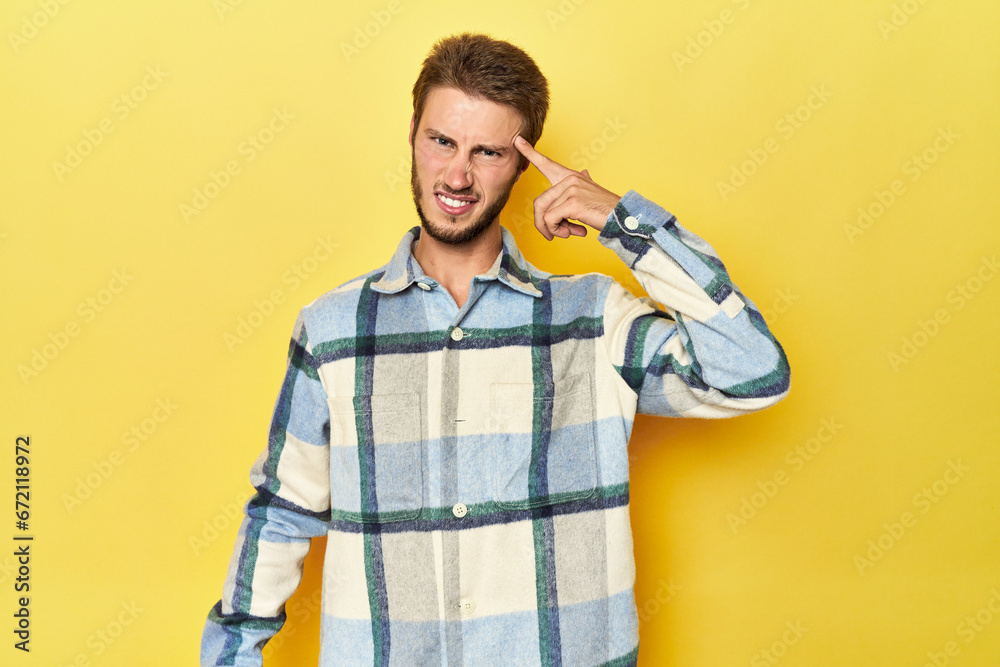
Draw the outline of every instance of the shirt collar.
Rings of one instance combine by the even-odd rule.
[[[421,226],[415,226],[404,235],[381,277],[370,285],[373,290],[387,295],[402,291],[418,280],[436,285],[436,281],[425,276],[412,254],[412,246],[421,234]],[[515,290],[536,297],[541,297],[542,293],[536,286],[525,259],[517,247],[512,235],[505,227],[501,226],[502,248],[493,265],[484,273],[475,276],[482,280],[497,280]]]

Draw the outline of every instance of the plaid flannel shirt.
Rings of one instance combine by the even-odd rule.
[[[460,309],[446,290],[425,274],[410,253],[421,227],[410,229],[387,265],[333,290],[303,308],[298,317],[266,447],[250,471],[256,495],[248,502],[220,600],[211,611],[202,636],[202,665],[262,665],[261,647],[285,623],[285,602],[298,585],[310,538],[327,534],[322,590],[320,665],[566,665],[635,665],[638,651],[638,620],[634,593],[635,569],[630,523],[627,445],[636,412],[675,417],[726,418],[768,407],[788,394],[788,361],[754,304],[736,288],[712,247],[655,204],[630,190],[612,212],[598,240],[624,260],[653,299],[636,297],[602,274],[552,275],[525,262],[507,229],[502,229],[503,248],[492,268],[472,280],[467,301]]]

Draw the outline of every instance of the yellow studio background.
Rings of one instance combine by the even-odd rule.
[[[684,421],[639,417],[632,439],[631,494],[643,665],[987,665],[1000,653],[1000,513],[998,509],[998,198],[1000,6],[987,0],[805,3],[788,0],[710,0],[666,4],[571,0],[489,4],[398,0],[355,3],[192,0],[165,2],[10,0],[0,5],[0,272],[3,288],[0,508],[0,663],[47,665],[194,665],[207,612],[219,598],[254,460],[263,448],[297,310],[324,292],[385,262],[415,218],[408,184],[410,90],[424,56],[436,38],[464,30],[485,31],[528,49],[551,82],[553,104],[539,149],[621,194],[632,187],[665,207],[717,249],[736,283],[758,305],[790,358],[791,396],[773,409],[728,421]],[[546,243],[525,214],[546,183],[533,168],[520,180],[503,219],[532,263],[554,272],[602,271],[640,290],[622,263],[591,238]],[[304,583],[288,605],[289,621],[266,651],[268,666],[316,664],[322,539],[306,559]],[[30,654],[15,649],[18,575],[14,536],[30,534]],[[15,529],[15,439],[30,435],[30,527]]]

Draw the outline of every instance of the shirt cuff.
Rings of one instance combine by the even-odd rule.
[[[731,319],[736,317],[746,305],[736,293],[721,262],[706,242],[680,226],[675,215],[630,189],[619,201],[609,215],[597,240],[614,252],[633,272],[639,267],[651,268],[659,264],[644,260],[650,252],[662,252],[668,259],[668,266],[659,268],[664,276],[673,274],[672,282],[677,286],[688,285],[684,289],[692,294],[699,293],[708,298]]]
[[[604,227],[599,236],[602,243],[616,238],[621,240],[623,236],[629,236],[641,239],[649,239],[655,230],[675,220],[674,216],[649,200],[643,197],[633,190],[629,190],[618,202],[608,217]]]
[[[608,216],[604,227],[598,237],[599,242],[614,251],[631,270],[648,250],[650,241],[659,230],[668,229],[677,222],[675,216],[633,190],[629,190],[619,201]]]

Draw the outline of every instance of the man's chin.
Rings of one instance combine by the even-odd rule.
[[[442,215],[447,220],[430,219],[425,214],[422,208],[418,207],[418,213],[423,231],[427,233],[430,237],[442,243],[453,245],[459,245],[471,242],[482,236],[491,226],[492,221],[479,218],[472,218],[469,214],[458,217]]]

